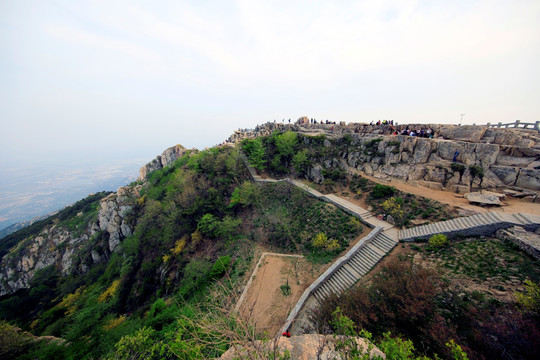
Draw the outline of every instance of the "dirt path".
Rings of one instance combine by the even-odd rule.
[[[257,331],[262,333],[266,330],[271,338],[277,333],[287,317],[289,312],[296,303],[306,288],[315,280],[318,275],[319,269],[315,269],[312,264],[308,263],[304,258],[297,258],[278,256],[266,255],[247,293],[245,300],[240,308],[240,312],[246,319],[250,319],[254,321]],[[281,286],[287,284],[287,278],[291,289],[289,295],[284,295]]]
[[[505,203],[508,204],[505,206],[483,207],[471,204],[462,195],[446,191],[436,190],[404,182],[393,178],[391,181],[381,181],[381,180],[362,173],[362,176],[372,181],[383,184],[394,186],[399,190],[405,192],[435,200],[461,209],[470,210],[480,213],[491,211],[498,211],[512,213],[522,212],[532,214],[540,214],[540,203],[532,203],[531,198],[518,199],[510,197],[506,197]]]

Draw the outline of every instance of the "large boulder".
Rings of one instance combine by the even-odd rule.
[[[280,337],[275,340],[265,341],[259,340],[241,345],[233,346],[222,355],[219,359],[223,360],[244,359],[254,359],[287,358],[301,360],[336,359],[344,358],[343,350],[339,349],[338,342],[344,342],[343,336],[337,336],[314,334],[306,334],[289,337]],[[359,355],[366,354],[370,358],[378,357],[385,359],[386,355],[373,345],[367,339],[358,337],[347,338],[347,344],[359,350]]]
[[[315,165],[309,169],[308,174],[309,179],[318,184],[322,184],[324,180],[324,176],[322,174],[322,169],[321,165],[316,164],[318,165]]]
[[[98,212],[98,225],[101,231],[106,231],[109,235],[109,249],[111,252],[115,251],[123,238],[132,234],[134,226],[131,222],[128,215],[132,211],[134,204],[134,199],[138,197],[141,185],[133,187],[128,186],[119,188],[118,193],[111,194],[100,201],[101,206]]]
[[[485,126],[477,126],[466,125],[462,126],[458,126],[450,128],[442,128],[440,133],[445,139],[449,139],[458,140],[477,143],[481,140],[485,133],[487,129]]]
[[[459,151],[459,154],[457,160],[468,165],[476,165],[476,157],[474,153],[477,144],[463,142],[447,141],[439,141],[437,145],[437,152],[439,156],[443,159],[452,161],[455,151]]]
[[[521,169],[519,173],[517,178],[516,185],[520,187],[535,190],[540,190],[540,169],[530,169]]]
[[[426,163],[430,157],[431,153],[436,146],[434,142],[430,139],[424,138],[418,138],[412,157],[412,163]]]
[[[476,164],[486,167],[496,163],[499,152],[499,146],[494,144],[484,144],[480,143],[476,145],[475,150],[476,160]]]
[[[472,203],[476,203],[484,205],[502,205],[502,203],[499,196],[489,193],[474,192],[470,192],[465,194],[464,197]]]
[[[491,165],[490,169],[504,184],[509,185],[511,186],[515,184],[519,172],[519,168],[515,167],[507,166],[495,165]]]

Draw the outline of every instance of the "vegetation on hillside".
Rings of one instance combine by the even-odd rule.
[[[448,207],[434,200],[402,192],[391,186],[377,184],[359,175],[348,176],[345,171],[334,165],[330,166],[326,165],[331,158],[337,158],[346,151],[353,140],[346,136],[341,139],[326,139],[325,135],[313,136],[307,136],[290,131],[284,132],[275,131],[272,135],[254,139],[247,139],[242,142],[242,149],[246,154],[250,163],[260,171],[266,171],[278,178],[288,175],[292,175],[300,178],[306,176],[311,166],[315,164],[322,164],[323,184],[315,185],[320,192],[329,193],[348,190],[358,198],[365,197],[367,203],[373,207],[373,212],[378,215],[391,215],[397,226],[409,226],[412,220],[421,220],[426,222],[446,220],[450,217]],[[385,156],[378,153],[378,146],[383,138],[377,138],[367,141],[364,145],[366,154],[372,156]]]
[[[319,331],[336,331],[333,315],[337,308],[360,328],[369,331],[377,341],[382,341],[388,332],[412,341],[411,345],[418,350],[408,358],[427,355],[454,359],[454,350],[446,344],[453,342],[460,345],[470,359],[496,358],[519,359],[535,359],[539,356],[540,322],[538,308],[531,310],[529,304],[534,303],[536,285],[540,279],[540,270],[535,262],[512,245],[493,240],[469,239],[441,247],[428,244],[414,245],[409,256],[391,258],[366,282],[339,297],[330,298],[313,317]],[[493,294],[505,295],[507,291],[518,299],[527,297],[527,301],[517,301],[512,297],[498,297]],[[526,284],[525,291],[515,291],[516,284]]]
[[[315,199],[287,183],[252,184],[240,157],[239,149],[224,147],[200,151],[189,151],[171,165],[149,174],[130,215],[135,225],[133,234],[124,239],[116,251],[97,263],[88,262],[88,272],[63,274],[52,265],[37,271],[29,288],[0,299],[1,356],[25,359],[128,359],[217,358],[234,343],[265,339],[266,335],[256,333],[253,326],[230,311],[253,263],[253,247],[259,244],[276,251],[302,253],[315,262],[327,262],[336,257],[363,229],[359,221],[333,206]],[[447,242],[437,236],[431,243],[413,245],[409,253],[392,259],[367,281],[339,298],[330,298],[313,317],[319,331],[343,335],[338,351],[346,357],[361,358],[349,337],[358,335],[370,338],[392,359],[438,358],[457,359],[507,358],[520,359],[537,358],[540,338],[538,285],[540,280],[538,264],[511,246],[494,240]],[[329,146],[324,136],[308,137],[288,132],[243,142],[242,147],[250,162],[256,167],[276,175],[292,174],[302,177],[315,160],[339,155],[340,147]],[[368,202],[377,214],[391,214],[398,225],[407,225],[412,219],[443,220],[449,217],[447,208],[433,201],[403,193],[392,187],[373,183],[359,176],[349,177],[340,170],[324,169],[324,188],[341,190]],[[59,224],[78,234],[96,216],[99,200],[107,194],[103,192],[67,208],[50,221],[34,225],[0,243],[0,251],[6,252],[51,224]],[[74,260],[75,265],[88,260],[91,248],[107,240],[107,232],[98,232]],[[502,299],[485,290],[485,285],[499,292],[514,291],[516,301]],[[39,336],[54,336],[66,342],[33,337],[17,331],[14,325]],[[366,144],[366,151],[376,155],[379,141],[375,138]],[[463,283],[474,283],[479,289],[464,288]],[[340,146],[346,146],[351,140],[344,139]]]
[[[87,224],[94,219],[99,205],[99,201],[111,192],[98,192],[87,197],[63,209],[56,214],[34,223],[5,237],[0,240],[0,259],[14,246],[30,236],[37,234],[44,228],[53,224],[65,225],[76,233],[82,232]],[[80,217],[76,215],[82,213]]]
[[[199,327],[199,320],[206,324],[215,309],[230,309],[233,291],[244,277],[252,261],[252,249],[255,242],[284,251],[304,252],[317,261],[328,261],[347,245],[363,228],[340,210],[310,198],[301,191],[285,184],[254,185],[248,181],[247,171],[239,156],[238,150],[226,147],[188,153],[169,166],[151,173],[140,192],[140,197],[132,200],[135,206],[131,214],[136,224],[133,234],[124,239],[116,252],[98,264],[88,263],[89,272],[63,275],[53,265],[37,271],[29,288],[0,299],[0,317],[36,335],[64,338],[68,345],[41,341],[22,342],[24,349],[21,359],[94,358],[128,358],[132,357],[163,358],[206,358],[219,356],[230,344],[227,336]],[[58,214],[55,221],[75,232],[82,231],[84,221],[95,219],[100,197],[90,197],[91,201],[77,204]],[[334,245],[323,249],[313,247],[311,241],[319,232],[325,232]],[[88,244],[89,248],[76,256],[84,258],[99,241],[106,241],[106,232],[100,232]],[[234,318],[224,319],[221,313],[221,321],[227,322],[233,329],[247,328]],[[18,241],[25,238],[18,232],[12,236]],[[287,139],[281,146],[287,146]]]

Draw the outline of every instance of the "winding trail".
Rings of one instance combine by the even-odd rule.
[[[290,332],[295,335],[301,334],[305,326],[309,324],[308,314],[332,294],[338,295],[348,290],[365,275],[387,254],[401,241],[425,240],[435,234],[444,234],[449,237],[489,235],[500,229],[518,225],[535,232],[540,226],[540,216],[519,213],[513,214],[490,212],[414,227],[401,231],[388,222],[376,218],[367,210],[340,197],[333,194],[325,195],[298,180],[289,178],[279,179],[263,178],[257,174],[255,169],[250,166],[245,155],[240,154],[253,180],[258,183],[264,183],[287,182],[305,191],[311,196],[334,205],[354,216],[373,229],[370,233],[353,246],[346,254],[338,259],[321,275],[306,290],[290,313],[280,332]]]

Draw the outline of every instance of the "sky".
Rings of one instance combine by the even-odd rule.
[[[380,119],[392,119],[400,123],[458,123],[462,112],[464,124],[511,121],[534,122],[540,119],[540,0],[374,1],[296,1],[292,0],[184,1],[64,1],[0,0],[0,163],[35,164],[70,161],[82,163],[107,159],[153,158],[167,147],[177,144],[201,149],[221,142],[237,128],[251,128],[260,123],[303,116],[349,122],[367,122]]]

